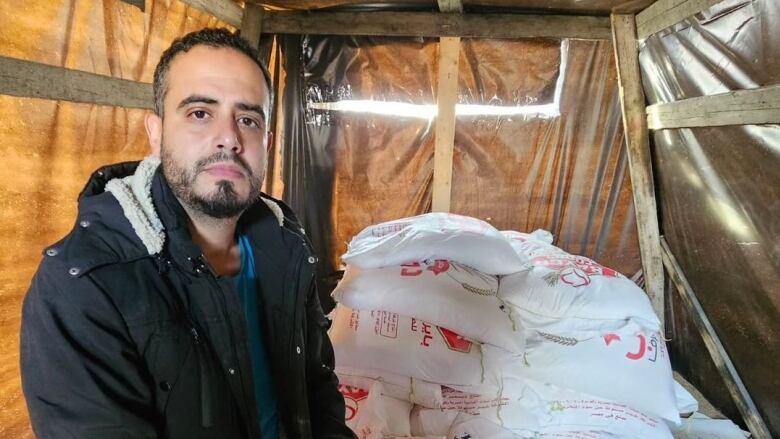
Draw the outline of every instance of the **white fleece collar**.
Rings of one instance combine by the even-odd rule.
[[[160,164],[160,158],[150,155],[139,163],[135,173],[130,176],[110,180],[106,185],[106,191],[110,192],[116,198],[133,229],[145,246],[149,254],[153,255],[161,252],[165,241],[165,234],[164,227],[156,211],[152,200],[151,187],[155,172]],[[261,198],[277,219],[280,227],[284,225],[284,215],[280,206],[273,200]]]

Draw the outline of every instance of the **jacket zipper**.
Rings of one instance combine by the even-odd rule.
[[[227,323],[231,349],[232,359],[236,364],[236,369],[240,365],[237,352],[233,322],[228,311],[227,301],[225,292],[219,284],[215,273],[202,255],[194,259],[196,273],[205,275],[214,288],[218,289],[220,297],[219,304],[217,305],[217,301],[213,300],[213,293],[211,290],[209,293],[213,303],[219,307],[221,312]],[[247,412],[251,409],[249,402],[246,399],[246,390],[244,385],[241,386]],[[210,401],[207,405],[210,423],[211,421],[211,404]],[[253,415],[249,414],[250,420]],[[257,422],[258,427],[259,429],[259,422]]]

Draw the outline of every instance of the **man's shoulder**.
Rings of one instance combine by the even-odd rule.
[[[91,197],[80,204],[79,212],[74,225],[70,232],[57,242],[44,248],[41,270],[54,270],[68,277],[79,278],[99,267],[137,259],[145,255],[145,249],[122,212],[118,202],[110,193],[106,192]]]

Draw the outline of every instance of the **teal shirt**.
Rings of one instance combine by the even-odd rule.
[[[263,439],[278,439],[278,417],[277,404],[270,364],[263,337],[256,279],[256,274],[253,251],[247,236],[241,235],[239,239],[241,266],[239,274],[233,278],[243,309],[246,318],[257,405],[257,412]]]

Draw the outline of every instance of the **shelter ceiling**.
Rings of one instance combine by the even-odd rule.
[[[537,12],[550,12],[589,15],[607,15],[612,12],[633,13],[641,11],[651,4],[656,0],[462,0],[463,7],[466,12],[493,12],[497,9]],[[257,3],[273,9],[304,10],[310,10],[337,7],[351,8],[356,7],[363,9],[395,9],[399,10],[408,9],[423,9],[438,10],[438,3],[434,0],[404,0],[382,1],[346,0],[246,0],[251,3]]]

